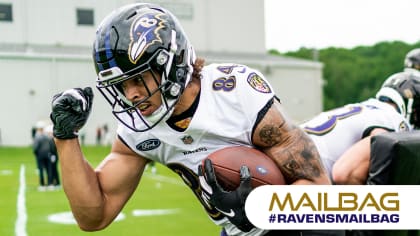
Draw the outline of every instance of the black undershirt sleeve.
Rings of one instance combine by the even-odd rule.
[[[266,104],[258,113],[257,118],[252,129],[252,132],[251,137],[253,137],[255,130],[258,125],[264,117],[273,104],[274,102],[274,100],[276,100],[280,102],[280,99],[276,96],[275,96],[269,100]]]

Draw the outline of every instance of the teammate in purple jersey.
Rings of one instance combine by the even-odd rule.
[[[324,112],[301,125],[315,143],[323,161],[324,165],[327,169],[334,184],[365,184],[367,179],[370,157],[370,141],[372,136],[385,132],[394,132],[409,131],[413,127],[418,128],[420,125],[420,77],[416,74],[409,72],[400,72],[392,75],[384,82],[381,88],[376,94],[376,98],[372,98],[360,103],[350,104],[343,107]]]

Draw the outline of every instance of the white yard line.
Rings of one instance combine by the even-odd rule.
[[[27,219],[26,204],[25,193],[26,189],[25,174],[25,166],[21,165],[20,171],[19,188],[17,199],[17,218],[15,224],[15,236],[27,236],[26,227]]]
[[[185,186],[181,179],[170,177],[165,176],[157,174],[144,173],[143,175],[151,179],[155,180],[172,184],[181,186]]]

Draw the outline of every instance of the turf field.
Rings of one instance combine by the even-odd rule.
[[[139,187],[123,210],[121,217],[106,229],[98,232],[82,232],[73,221],[67,200],[62,189],[51,191],[38,191],[38,178],[35,160],[30,147],[24,148],[0,147],[0,235],[5,236],[50,236],[58,236],[97,235],[105,236],[110,235],[123,235],[127,236],[138,235],[157,235],[161,236],[180,235],[219,235],[220,229],[211,222],[191,191],[182,183],[181,179],[164,166],[157,164],[158,172],[155,176],[148,171],[143,177]],[[83,147],[85,154],[92,165],[96,166],[108,151],[109,147],[92,147]]]

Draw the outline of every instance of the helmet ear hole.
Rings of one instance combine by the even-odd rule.
[[[170,55],[165,51],[163,50],[161,50],[157,55],[154,60],[153,60],[151,64],[152,64],[152,68],[155,68],[160,71],[164,69],[169,60]]]

